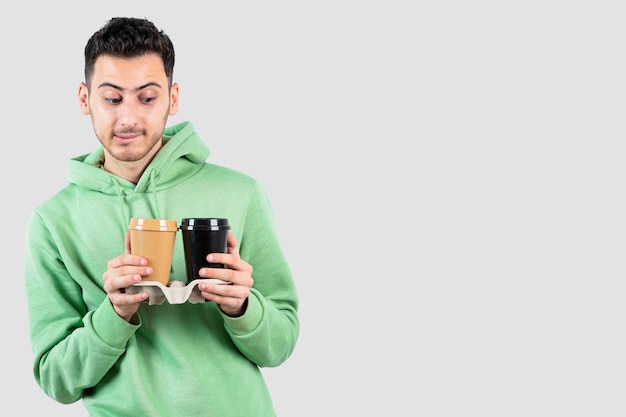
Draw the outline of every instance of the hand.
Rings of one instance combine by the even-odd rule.
[[[149,296],[147,292],[142,292],[135,294],[126,294],[123,289],[142,280],[142,276],[148,276],[152,274],[152,268],[146,266],[148,263],[146,259],[139,256],[130,254],[130,236],[128,231],[125,237],[125,250],[124,254],[110,260],[107,264],[107,270],[103,273],[104,288],[115,311],[120,317],[129,322],[138,309],[141,302],[145,301]]]
[[[233,317],[242,315],[245,311],[246,304],[253,282],[252,274],[253,270],[252,266],[240,258],[238,250],[238,242],[234,235],[229,230],[227,244],[227,253],[218,253],[208,254],[206,260],[212,263],[223,263],[227,268],[200,268],[199,275],[204,278],[214,278],[229,282],[233,285],[200,283],[197,287],[201,290],[201,294],[205,299],[217,303],[222,311],[226,314]]]

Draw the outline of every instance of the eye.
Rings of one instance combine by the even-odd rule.
[[[121,99],[119,98],[104,98],[104,101],[109,104],[119,104],[121,101]]]
[[[145,97],[141,98],[142,103],[147,104],[151,103],[154,99],[155,101],[155,97]]]

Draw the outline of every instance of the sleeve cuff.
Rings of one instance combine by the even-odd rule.
[[[248,303],[246,311],[244,314],[238,317],[231,317],[220,311],[220,313],[223,317],[226,324],[233,334],[237,335],[241,335],[249,333],[255,329],[260,324],[263,314],[263,308],[262,304],[254,290],[251,290],[248,299]]]
[[[132,320],[138,324],[131,324],[120,317],[115,311],[108,298],[106,296],[104,301],[94,312],[91,320],[94,331],[103,342],[113,347],[120,348],[124,348],[128,341],[140,326],[141,324],[139,317],[136,315]]]

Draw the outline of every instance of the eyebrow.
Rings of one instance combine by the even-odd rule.
[[[113,84],[109,82],[104,82],[99,85],[98,84],[98,88],[106,87],[110,87],[120,91],[124,91],[125,89],[117,85]],[[134,89],[134,91],[139,91],[147,87],[153,86],[158,88],[162,88],[161,85],[155,82],[149,82]]]

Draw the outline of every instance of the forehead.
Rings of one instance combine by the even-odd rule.
[[[92,85],[96,87],[102,83],[109,83],[127,88],[132,88],[150,82],[156,82],[163,85],[167,79],[163,62],[159,54],[153,53],[131,58],[124,58],[107,55],[99,56],[95,62],[92,80]]]

